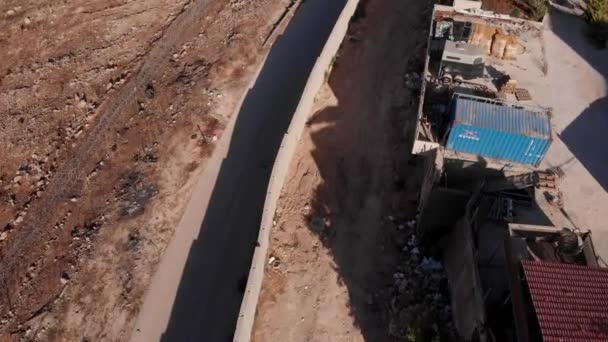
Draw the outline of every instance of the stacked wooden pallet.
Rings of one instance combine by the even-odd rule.
[[[504,83],[499,91],[505,94],[514,94],[517,87],[517,81],[512,79],[510,79]]]
[[[524,88],[516,88],[514,91],[515,97],[516,97],[518,101],[523,101],[532,100],[531,96],[528,90]]]

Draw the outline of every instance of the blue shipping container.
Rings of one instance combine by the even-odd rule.
[[[509,161],[537,166],[541,162],[551,143],[551,131],[549,118],[547,113],[536,112],[472,96],[456,94],[451,102],[451,111],[452,121],[446,146],[449,149]]]

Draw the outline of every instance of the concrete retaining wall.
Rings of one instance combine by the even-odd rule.
[[[312,70],[287,132],[283,139],[273,167],[265,200],[258,238],[258,245],[254,253],[246,287],[241,306],[233,341],[242,342],[250,340],[263,278],[270,233],[272,228],[277,202],[292,158],[309,115],[312,110],[315,97],[325,80],[325,73],[339,49],[348,28],[350,20],[356,10],[359,0],[348,0]]]

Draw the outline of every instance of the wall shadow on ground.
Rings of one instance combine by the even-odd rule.
[[[264,202],[274,161],[310,73],[346,1],[306,0],[301,6],[284,33],[274,45],[253,88],[247,94],[237,119],[227,157],[222,163],[198,237],[191,247],[172,310],[168,326],[162,337],[161,341],[231,341],[233,335],[260,224]]]
[[[393,284],[393,274],[397,267],[400,248],[396,242],[397,222],[404,222],[415,216],[422,169],[410,156],[413,139],[418,99],[405,88],[404,74],[409,71],[422,71],[429,14],[423,2],[381,1],[362,1],[352,22],[327,85],[337,100],[337,105],[323,108],[312,115],[308,122],[310,137],[314,146],[311,153],[322,181],[314,190],[311,203],[311,212],[306,217],[308,227],[329,251],[339,278],[339,284],[347,289],[350,313],[365,341],[391,341],[395,339],[389,335],[389,323],[386,316],[390,298],[385,291]]]
[[[601,186],[608,192],[608,154],[606,147],[608,140],[608,96],[594,102],[585,110],[571,123],[564,130],[560,135],[561,140],[566,144],[569,149],[584,166]]]
[[[560,134],[560,138],[574,155],[601,186],[608,192],[608,154],[605,147],[608,140],[608,97],[604,97],[597,100],[590,105],[571,122]],[[552,9],[551,14],[551,24],[553,32],[564,42],[580,55],[591,66],[607,80],[608,74],[608,49],[598,50],[593,47],[586,34],[587,25],[581,18]],[[575,83],[570,87],[578,87]]]

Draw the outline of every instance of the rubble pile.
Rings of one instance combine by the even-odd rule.
[[[120,185],[116,190],[119,201],[119,208],[121,217],[130,216],[134,216],[142,213],[144,210],[150,199],[158,193],[156,186],[142,173],[138,171],[131,171],[123,175],[120,180]]]
[[[401,251],[399,266],[393,274],[393,283],[389,290],[389,334],[401,340],[410,341],[452,341],[456,337],[452,321],[452,316],[446,276],[441,263],[432,257],[425,255],[425,248],[419,242],[413,230],[416,221],[410,221],[397,226],[399,231],[396,240],[397,246]]]

